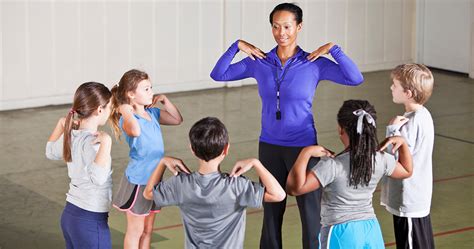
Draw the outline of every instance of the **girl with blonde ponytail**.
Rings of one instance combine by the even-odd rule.
[[[98,131],[98,127],[105,125],[110,115],[111,109],[110,99],[112,95],[108,88],[100,83],[88,82],[79,86],[75,93],[72,106],[66,117],[59,120],[48,140],[46,147],[46,155],[49,160],[63,160],[67,163],[68,173],[70,180],[69,189],[66,200],[66,205],[61,217],[61,227],[67,248],[111,248],[110,231],[107,222],[112,197],[111,158],[111,137],[103,131]]]
[[[124,242],[124,248],[149,248],[154,224],[155,213],[159,211],[152,200],[145,199],[143,193],[149,178],[164,154],[164,147],[161,130],[161,125],[179,125],[183,120],[178,108],[164,95],[153,96],[152,85],[148,76],[145,72],[133,69],[124,74],[117,85],[112,88],[113,100],[112,100],[114,111],[110,118],[116,138],[124,137],[130,148],[128,164],[118,190],[113,197],[113,206],[119,210],[126,212],[127,220],[127,227]],[[155,107],[156,103],[161,103],[162,108]]]

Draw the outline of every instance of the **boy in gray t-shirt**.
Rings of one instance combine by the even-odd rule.
[[[432,156],[434,141],[434,125],[430,112],[423,106],[428,100],[432,93],[434,81],[432,73],[426,66],[419,64],[404,64],[396,67],[391,74],[392,81],[391,90],[394,104],[404,104],[405,110],[404,115],[393,118],[387,128],[387,136],[403,136],[406,140],[413,158],[413,175],[407,179],[401,180],[386,178],[382,185],[381,203],[393,216],[395,237],[397,248],[434,248],[434,242],[430,214],[433,181],[432,168]]]
[[[143,194],[146,199],[154,199],[157,206],[161,207],[174,205],[179,207],[183,219],[185,234],[185,248],[243,248],[245,228],[246,207],[252,207],[256,208],[262,206],[263,201],[270,202],[280,202],[287,196],[285,192],[276,180],[257,159],[249,159],[237,162],[230,174],[220,172],[219,165],[228,153],[229,146],[227,130],[223,124],[216,118],[207,117],[194,124],[189,133],[192,152],[199,159],[199,167],[197,172],[190,173],[181,160],[165,156],[160,162],[151,177]],[[251,169],[254,168],[261,181],[261,185],[240,175]],[[176,175],[160,183],[160,181],[166,168]]]

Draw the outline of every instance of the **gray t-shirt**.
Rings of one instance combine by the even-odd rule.
[[[432,163],[432,156],[434,141],[434,127],[432,118],[430,113],[424,106],[416,111],[405,113],[404,116],[410,120],[402,126],[393,125],[387,126],[387,136],[400,135],[404,137],[407,143],[413,159],[413,173],[411,177],[402,180],[389,178],[382,180],[382,186],[381,203],[391,213],[398,216],[405,217],[420,218],[429,215],[430,211],[433,184]]]
[[[245,230],[246,208],[251,207],[257,208],[262,206],[264,192],[264,188],[260,183],[256,183],[244,177],[231,177],[227,174],[216,172],[210,174],[202,175],[197,172],[190,174],[179,174],[159,183],[154,190],[154,200],[156,205],[160,207],[169,206],[173,205],[178,206],[181,212],[185,230],[185,248],[243,248]]]
[[[111,160],[108,160],[108,164],[104,166],[95,164],[94,161],[100,144],[93,145],[92,142],[95,138],[92,132],[85,130],[72,130],[71,135],[71,151],[72,161],[67,163],[68,175],[70,179],[69,190],[66,196],[67,201],[85,210],[93,212],[109,212],[112,196],[112,177]],[[63,135],[56,142],[48,142],[46,146],[46,158],[53,160],[63,160]]]
[[[387,153],[377,152],[375,158],[374,171],[368,186],[363,186],[359,185],[356,190],[353,186],[349,186],[350,168],[350,154],[346,152],[334,158],[323,157],[312,170],[323,187],[321,205],[321,224],[324,226],[334,225],[350,221],[363,220],[375,218],[375,215],[372,204],[372,197],[378,182],[384,175],[390,176],[395,168],[396,162],[393,156]]]

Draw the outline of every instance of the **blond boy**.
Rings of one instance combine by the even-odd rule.
[[[426,66],[419,64],[404,64],[396,67],[391,73],[393,83],[391,87],[393,102],[397,104],[403,104],[405,108],[404,116],[397,116],[391,120],[387,129],[387,136],[401,135],[405,138],[413,157],[413,173],[412,177],[402,180],[387,178],[382,185],[381,203],[393,216],[394,228],[397,248],[434,248],[434,243],[430,215],[433,180],[432,171],[432,156],[434,141],[434,127],[432,118],[430,113],[424,105],[432,94],[434,81],[432,73]]]

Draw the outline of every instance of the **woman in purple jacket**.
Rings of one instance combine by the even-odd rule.
[[[278,45],[266,54],[256,47],[242,40],[235,41],[218,61],[211,73],[211,77],[217,81],[232,81],[251,77],[256,79],[262,103],[261,133],[259,141],[259,158],[265,167],[273,174],[284,188],[288,174],[298,155],[303,147],[317,144],[317,139],[312,112],[312,102],[318,82],[322,80],[329,80],[343,85],[356,86],[363,82],[363,77],[356,65],[343,52],[340,47],[331,43],[327,43],[311,53],[304,52],[297,44],[297,36],[302,27],[302,10],[297,5],[289,3],[283,3],[276,6],[270,14],[270,21],[274,38]],[[297,203],[299,208],[303,232],[303,248],[318,248],[318,237],[320,226],[320,190],[297,197]],[[279,203],[264,203],[264,219],[260,244],[260,248],[282,248],[281,228],[286,205],[286,199]],[[231,65],[232,60],[239,51],[246,53],[249,57]],[[320,56],[328,53],[331,55],[337,63]],[[308,170],[318,162],[315,157],[309,164]]]

